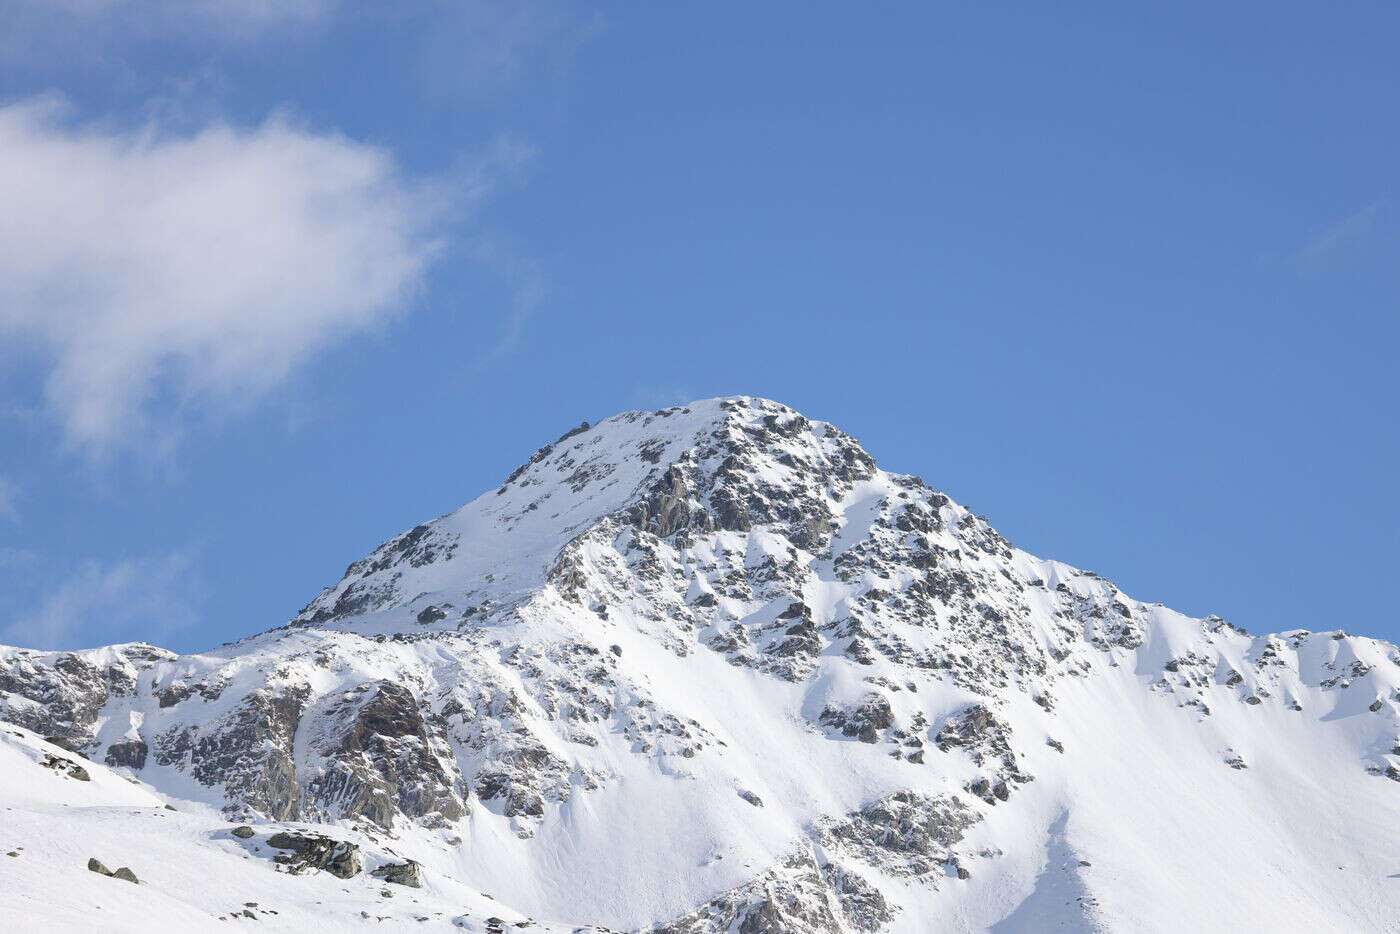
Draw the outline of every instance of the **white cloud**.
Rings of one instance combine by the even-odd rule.
[[[199,587],[192,573],[192,561],[186,553],[178,552],[162,556],[126,559],[111,563],[87,561],[69,578],[47,592],[37,611],[25,614],[0,631],[0,642],[41,649],[72,649],[121,641],[134,629],[145,639],[157,638],[193,623]]]
[[[335,134],[312,132],[278,116],[251,130],[215,122],[194,133],[166,135],[157,126],[130,131],[74,124],[61,100],[46,98],[0,107],[0,318],[0,338],[29,338],[50,365],[44,395],[72,443],[94,450],[168,442],[178,425],[177,413],[245,404],[274,387],[314,353],[339,339],[381,323],[407,303],[438,250],[438,224],[454,194],[405,179],[385,151]],[[465,187],[471,197],[484,193],[481,179]],[[509,146],[497,158],[515,158]]]

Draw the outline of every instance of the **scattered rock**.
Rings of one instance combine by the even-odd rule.
[[[40,761],[41,765],[50,769],[56,773],[72,779],[85,782],[90,781],[90,776],[86,769],[75,762],[65,758],[46,753]]]

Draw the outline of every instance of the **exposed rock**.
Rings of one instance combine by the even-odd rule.
[[[301,790],[292,753],[292,741],[310,690],[304,685],[292,685],[279,690],[261,689],[254,692],[230,713],[205,725],[170,728],[155,739],[156,761],[163,766],[186,766],[194,779],[208,786],[222,787],[227,795],[243,805],[230,809],[250,811],[278,821],[300,817]]]
[[[408,687],[386,680],[363,684],[334,701],[318,719],[325,725],[312,747],[326,759],[322,772],[308,786],[307,804],[312,813],[321,818],[361,817],[383,828],[392,827],[398,812],[432,825],[441,825],[465,816],[466,810],[433,746],[420,705]]]
[[[267,842],[271,848],[290,851],[278,854],[273,858],[291,874],[300,874],[310,870],[324,870],[340,878],[350,878],[359,873],[362,867],[361,851],[357,845],[310,833],[280,832],[271,836]]]
[[[653,934],[834,934],[843,934],[846,929],[835,910],[845,911],[841,896],[811,854],[804,851],[795,854],[779,865],[749,882],[723,893],[684,917],[650,929]],[[884,906],[886,921],[890,915],[877,891],[871,899],[872,890],[858,880],[838,877],[848,900],[859,917],[867,918]],[[868,926],[857,930],[874,930]]]
[[[69,759],[51,754],[45,754],[39,764],[52,770],[56,773],[65,777],[84,782],[90,781],[90,775],[84,767]]]
[[[370,875],[384,880],[387,882],[417,888],[422,886],[421,868],[417,862],[409,860],[403,863],[391,864],[386,864],[371,871]]]
[[[132,740],[113,744],[109,746],[104,759],[107,765],[117,767],[125,767],[139,771],[145,767],[149,749],[146,743],[140,740]]]
[[[863,743],[876,743],[882,731],[892,726],[894,722],[893,712],[888,699],[881,694],[870,692],[859,704],[848,707],[826,706],[819,717],[819,722],[823,725],[839,731],[845,736],[858,738]]]
[[[127,867],[121,867],[114,871],[108,870],[102,862],[94,857],[88,860],[87,866],[88,870],[108,877],[119,879],[139,885],[139,880],[131,869]]]
[[[818,841],[848,858],[891,875],[920,877],[930,884],[936,884],[936,869],[952,857],[954,845],[961,841],[966,829],[982,819],[955,796],[930,796],[911,791],[903,791],[877,800],[839,820],[825,820],[816,826]]]
[[[1007,800],[1013,785],[1030,781],[1032,777],[1022,771],[1010,746],[1010,726],[991,712],[985,705],[976,704],[968,707],[950,719],[934,738],[939,749],[946,752],[955,748],[965,750],[978,766],[988,765],[994,769],[993,778],[977,778],[968,785],[968,790],[990,803]]]

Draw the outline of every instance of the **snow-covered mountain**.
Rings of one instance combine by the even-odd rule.
[[[180,656],[140,643],[69,653],[0,649],[0,744],[0,912],[52,929],[149,930],[152,917],[183,929],[223,928],[235,907],[273,930],[384,924],[432,928],[716,932],[1400,930],[1400,654],[1391,644],[1338,631],[1251,635],[1214,616],[1199,620],[1129,597],[1098,575],[1016,550],[981,518],[912,477],[887,473],[847,434],[770,401],[737,396],[582,425],[537,452],[496,490],[382,544],[284,626],[203,654]],[[86,868],[88,857],[133,870],[139,885]]]

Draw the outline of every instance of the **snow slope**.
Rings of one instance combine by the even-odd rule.
[[[192,657],[135,644],[67,654],[0,649],[0,749],[5,775],[42,773],[33,796],[5,799],[6,827],[27,855],[0,861],[0,909],[77,929],[137,891],[190,930],[250,900],[279,909],[262,922],[351,926],[382,915],[388,924],[482,926],[492,910],[504,921],[675,932],[1399,930],[1400,906],[1400,655],[1391,644],[1339,632],[1257,635],[1134,600],[1097,575],[1015,550],[982,519],[911,477],[887,473],[841,431],[768,401],[735,396],[583,426],[538,452],[497,490],[381,545],[283,627]],[[351,878],[279,872],[265,843],[272,831],[310,828],[363,849],[365,869]],[[26,728],[62,738],[92,758],[90,789],[35,762],[40,742]],[[398,858],[422,864],[424,889],[403,889],[367,876],[373,867]],[[140,887],[86,871],[90,855],[137,871]],[[228,836],[234,821],[254,827],[251,844]]]
[[[399,861],[398,855],[352,831],[336,830],[337,835],[363,845],[365,872],[346,881],[323,872],[299,876],[277,871],[263,832],[245,841],[231,834],[229,823],[207,808],[183,805],[176,811],[153,789],[50,744],[36,734],[14,726],[0,724],[0,851],[5,861],[0,876],[0,915],[16,930],[141,932],[226,930],[229,920],[258,920],[260,930],[300,931],[363,926],[432,926],[485,932],[494,916],[511,926],[527,919],[461,883],[429,874],[421,889],[387,884],[367,874],[378,866]],[[125,865],[137,874],[137,885],[87,870],[91,857],[113,869]],[[57,756],[83,769],[89,778],[80,780],[41,764],[47,756]],[[550,931],[550,925],[530,924],[531,930]]]

